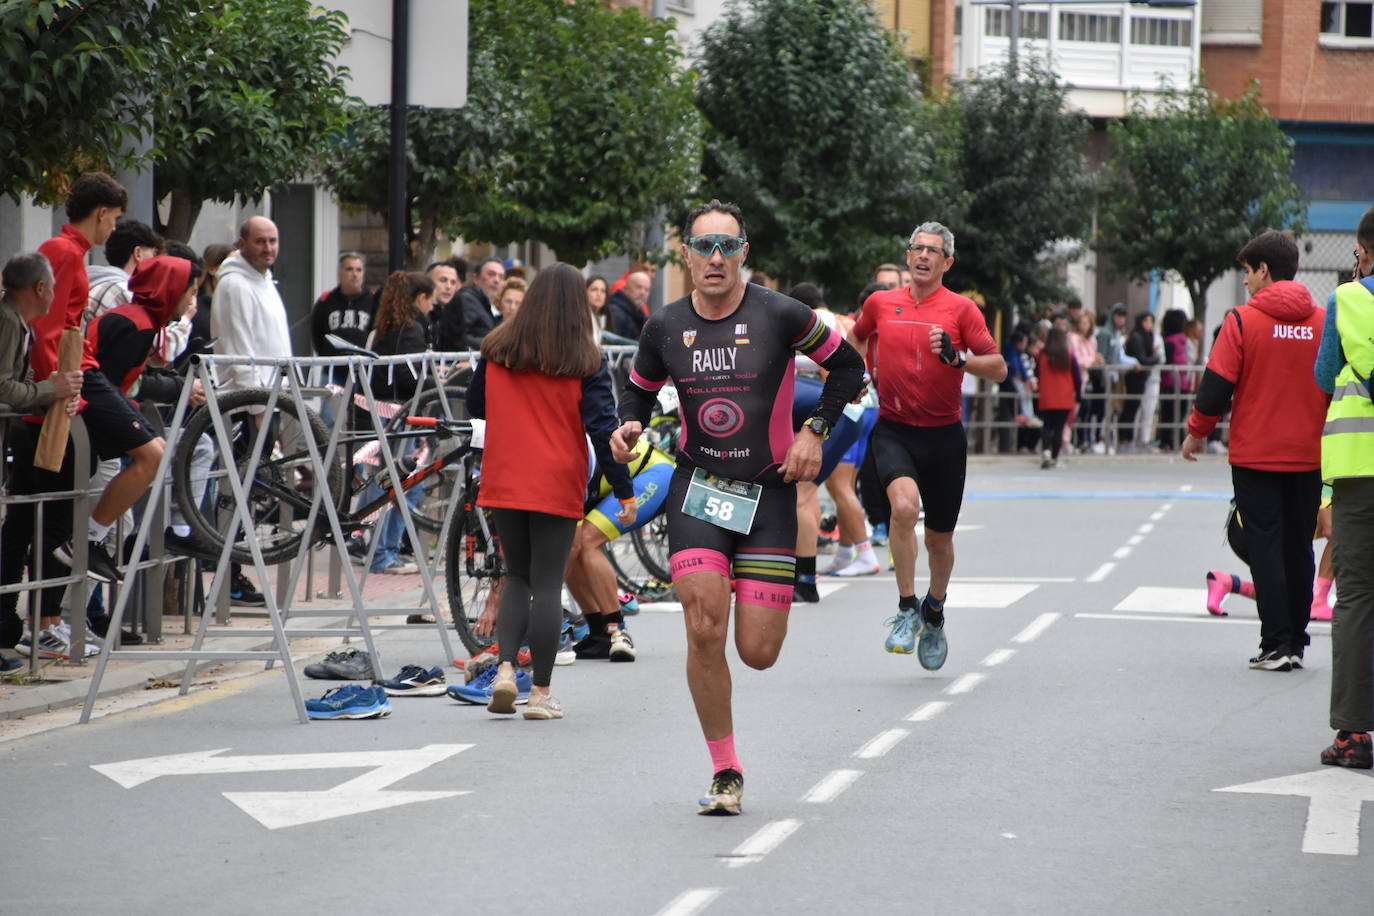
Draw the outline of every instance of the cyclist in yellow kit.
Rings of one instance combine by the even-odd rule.
[[[602,548],[605,544],[646,524],[663,511],[675,464],[671,457],[650,445],[647,437],[641,437],[634,448],[632,460],[626,465],[632,476],[637,507],[636,522],[625,528],[616,519],[620,504],[602,473],[595,474],[589,489],[595,502],[578,528],[565,574],[565,582],[587,621],[589,634],[574,646],[577,658],[631,662],[635,660],[635,647],[625,628],[615,572]]]

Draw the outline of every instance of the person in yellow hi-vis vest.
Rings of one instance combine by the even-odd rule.
[[[1356,232],[1355,279],[1338,287],[1331,297],[1314,372],[1318,385],[1333,394],[1322,435],[1322,477],[1332,488],[1334,558],[1337,598],[1332,627],[1333,660],[1329,724],[1338,731],[1334,743],[1320,754],[1322,764],[1369,769],[1374,766],[1370,732],[1374,727],[1374,556],[1374,403],[1371,399],[1370,375],[1374,368],[1374,243],[1374,210],[1373,206],[1362,216]]]

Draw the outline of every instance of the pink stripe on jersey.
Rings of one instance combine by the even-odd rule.
[[[729,578],[730,574],[729,559],[719,551],[702,548],[690,548],[673,553],[670,558],[671,579],[675,582],[681,576],[702,572],[711,572]]]
[[[785,372],[770,416],[769,427],[769,441],[774,464],[782,464],[795,436],[792,421],[795,381],[795,369],[789,365]]]
[[[817,364],[821,363],[837,350],[843,341],[843,337],[831,328],[825,341],[814,351],[807,355]]]
[[[630,380],[637,386],[644,390],[654,392],[660,390],[666,382],[666,377],[662,380],[656,382],[648,380],[641,375],[632,367],[630,375]]]
[[[745,579],[738,579],[735,584],[736,604],[745,604],[785,611],[789,610],[792,602],[794,589],[793,585],[782,585]]]

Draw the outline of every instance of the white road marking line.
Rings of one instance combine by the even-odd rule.
[[[1240,625],[1259,626],[1259,619],[1220,618],[1204,614],[1197,616],[1176,616],[1134,613],[1123,614],[1103,613],[1077,613],[1073,616],[1077,618],[1108,620],[1129,620],[1162,622],[1205,623],[1213,625]],[[1311,622],[1309,626],[1309,632],[1330,632],[1330,623]]]
[[[1144,536],[1140,534],[1135,534],[1128,539],[1127,544],[1129,546],[1137,546],[1144,540]]]
[[[1110,609],[1116,612],[1132,612],[1189,614],[1205,611],[1207,594],[1205,588],[1144,586],[1136,588]]]
[[[809,803],[830,803],[863,775],[863,771],[846,769],[841,769],[832,772],[823,778],[802,797],[801,801]]]
[[[948,695],[958,695],[970,692],[986,679],[987,675],[979,673],[967,673],[958,677],[945,688],[943,692]]]
[[[1193,490],[1194,486],[1191,484],[1185,484],[1180,486],[1180,492],[1189,492]]]
[[[1162,511],[1157,511],[1150,516],[1150,520],[1153,522],[1158,522],[1162,520],[1165,513],[1161,510]]]
[[[1034,640],[1060,617],[1059,613],[1043,613],[1033,621],[1011,640],[1019,644],[1025,644]]]
[[[907,721],[918,722],[932,720],[952,704],[946,701],[928,701],[904,718]]]
[[[1154,527],[1153,523],[1144,523],[1137,529],[1139,534],[1147,534],[1153,531]]]
[[[1173,505],[1172,503],[1166,503],[1161,506],[1160,511],[1163,512],[1167,512],[1171,510]]]
[[[1001,648],[994,651],[984,658],[981,664],[988,667],[996,666],[1005,662],[1015,655],[1015,649]]]
[[[1113,557],[1118,560],[1126,558],[1131,552],[1131,547],[1128,546],[1124,546],[1119,548],[1113,553]]]
[[[862,759],[873,759],[883,756],[910,734],[909,730],[894,727],[879,734],[865,744],[858,750],[854,752],[853,756]]]
[[[1089,576],[1084,581],[1093,583],[1103,581],[1106,577],[1115,567],[1117,563],[1109,561],[1104,563]]]
[[[756,862],[777,848],[783,841],[800,827],[802,822],[797,819],[784,819],[767,824],[737,847],[726,861],[730,868],[736,868]]]
[[[696,888],[684,892],[674,899],[656,914],[656,916],[693,916],[703,910],[723,892],[724,888]]]

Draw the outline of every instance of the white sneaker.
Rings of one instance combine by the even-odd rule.
[[[866,555],[857,556],[848,566],[831,574],[838,577],[854,577],[878,574],[882,570],[876,558],[870,550]]]
[[[418,574],[419,570],[418,566],[414,563],[406,562],[398,562],[379,571],[381,574],[392,575],[411,575]]]
[[[609,658],[611,662],[635,662],[636,654],[634,645],[628,633],[621,629],[615,629],[610,634],[611,644]]]
[[[852,546],[847,546],[842,545],[837,547],[832,562],[825,569],[820,572],[821,575],[836,575],[841,573],[839,571],[850,565],[854,559],[854,555]]]
[[[1107,450],[1105,443],[1101,441],[1098,441],[1092,444],[1091,451],[1092,453],[1098,455],[1102,455],[1106,454]]]

